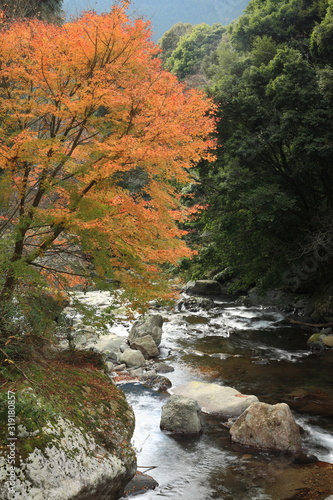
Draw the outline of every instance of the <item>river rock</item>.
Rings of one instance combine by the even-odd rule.
[[[106,361],[105,364],[106,367],[108,372],[111,372],[114,366],[114,364],[112,362],[108,361]]]
[[[147,315],[137,320],[133,325],[128,338],[130,345],[137,339],[145,336],[150,335],[153,339],[157,347],[161,344],[162,333],[163,319],[161,315]]]
[[[115,335],[111,335],[105,338],[101,338],[99,342],[97,342],[96,347],[102,352],[106,354],[110,352],[124,352],[124,351],[128,346],[126,341],[127,340],[122,337]]]
[[[128,347],[127,339],[114,334],[110,334],[106,335],[97,336],[90,344],[85,347],[87,349],[89,348],[95,351],[103,354],[106,360],[114,363],[119,362],[120,356]]]
[[[313,344],[311,343],[317,342],[321,340],[322,332],[318,332],[313,334],[308,338],[307,343],[309,344]]]
[[[170,365],[166,363],[161,361],[161,362],[154,363],[153,367],[152,367],[156,372],[161,373],[166,373],[173,372],[174,370],[174,368]]]
[[[284,403],[280,403],[275,405],[271,405],[264,403],[258,402],[253,404],[243,412],[230,429],[231,439],[234,442],[247,446],[265,450],[280,451],[296,455],[302,453],[300,431],[298,426],[295,421],[291,411],[288,405]]]
[[[214,280],[199,280],[195,281],[190,281],[185,285],[184,290],[187,294],[200,295],[213,295],[222,293],[222,289],[221,285],[218,281]]]
[[[149,475],[137,471],[134,477],[126,487],[124,491],[124,496],[127,498],[128,495],[134,496],[149,490],[154,490],[158,486],[158,482],[154,478]]]
[[[324,351],[325,350],[325,346],[323,342],[321,340],[319,341],[314,341],[309,344],[311,351],[316,352]]]
[[[172,395],[167,402],[162,408],[162,413],[160,425],[161,429],[184,434],[197,434],[201,432],[201,423],[199,414],[200,412],[200,408],[196,400],[184,396],[176,395]]]
[[[123,363],[122,364],[114,366],[113,367],[112,371],[117,372],[123,371],[126,370],[126,365],[127,364]]]
[[[332,348],[333,346],[333,335],[329,335],[325,336],[322,340],[323,344],[327,347],[328,347]]]
[[[184,311],[182,310],[196,312],[202,310],[207,310],[212,309],[215,305],[214,301],[211,299],[207,297],[185,297],[179,301],[176,306],[176,309],[180,311]]]
[[[142,375],[139,380],[142,384],[143,385],[148,388],[160,392],[165,392],[172,387],[172,383],[167,377],[160,375],[153,371],[149,371]]]
[[[195,399],[204,413],[220,415],[226,417],[233,417],[238,416],[248,407],[254,402],[258,402],[258,398],[253,395],[244,395],[235,389],[230,387],[215,384],[193,381],[176,387],[169,391],[173,394],[180,395]]]
[[[79,348],[83,346],[87,343],[87,336],[82,333],[75,332],[71,337],[69,336],[67,337],[72,348],[73,347]]]
[[[133,377],[135,378],[140,377],[142,376],[144,372],[142,371],[144,370],[143,367],[138,367],[140,368],[133,367],[135,368],[128,368],[127,372]]]
[[[131,344],[131,349],[135,349],[140,351],[143,355],[145,359],[153,358],[158,356],[159,355],[159,351],[157,346],[154,340],[151,336],[152,335],[147,335],[142,337],[141,337],[134,340]]]
[[[141,352],[140,351],[128,348],[122,353],[120,357],[120,361],[121,363],[125,363],[127,367],[141,367],[145,365],[145,359]]]

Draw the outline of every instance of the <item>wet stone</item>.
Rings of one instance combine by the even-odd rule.
[[[131,349],[139,350],[141,352],[145,359],[153,358],[158,356],[159,355],[159,351],[157,346],[154,340],[150,335],[146,335],[146,336],[141,337],[134,340],[131,344]]]
[[[288,405],[284,403],[280,403],[275,405],[270,405],[265,403],[257,402],[249,406],[236,421],[230,429],[232,441],[247,446],[264,450],[279,451],[297,455],[302,454],[300,431],[296,423]]]
[[[113,371],[122,371],[126,369],[126,364],[122,363],[122,364],[115,366],[113,366]]]
[[[150,490],[154,490],[158,486],[158,482],[154,478],[149,475],[137,471],[134,477],[127,485],[124,492],[124,496],[131,495],[137,495],[144,492]]]
[[[202,428],[200,418],[200,408],[197,402],[193,399],[182,396],[172,395],[162,409],[162,413],[160,425],[161,429],[182,434],[196,434],[200,433]]]
[[[207,383],[196,381],[192,381],[192,382],[175,387],[172,391],[172,393],[189,397],[194,399],[198,402],[201,409],[204,413],[214,414],[218,414],[225,417],[239,416],[244,410],[254,402],[258,402],[258,398],[253,395],[246,395],[242,394],[234,388],[225,386],[221,386],[217,384]]]
[[[161,373],[166,373],[173,372],[174,370],[174,368],[166,363],[164,362],[158,362],[153,365],[153,368],[156,372]]]
[[[322,341],[325,346],[328,347],[332,348],[333,346],[333,335],[327,335]]]
[[[323,342],[321,341],[315,341],[310,344],[310,349],[315,352],[315,351],[319,352],[324,350],[325,348],[325,346]]]
[[[211,309],[215,307],[215,304],[213,300],[209,298],[205,297],[185,297],[185,298],[179,301],[176,307],[177,310],[182,311],[187,311],[196,312],[202,310],[207,310]]]
[[[124,351],[120,357],[120,362],[125,363],[127,367],[141,367],[145,365],[145,359],[141,352],[140,351],[128,348]]]
[[[166,392],[172,385],[171,381],[168,378],[161,375],[155,374],[147,373],[142,376],[139,380],[144,387],[155,390],[159,392]]]

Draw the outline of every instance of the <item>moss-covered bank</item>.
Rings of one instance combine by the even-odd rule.
[[[52,351],[47,355],[34,360],[23,361],[6,372],[6,378],[1,381],[0,439],[2,444],[0,462],[0,500],[29,498],[40,499],[67,499],[86,500],[90,499],[109,500],[119,498],[123,488],[135,473],[136,467],[135,455],[130,443],[134,427],[134,415],[123,394],[104,372],[100,357],[94,353],[66,351]],[[10,478],[16,484],[11,488]],[[15,423],[11,419],[15,413]]]

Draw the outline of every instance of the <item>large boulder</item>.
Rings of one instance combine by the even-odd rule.
[[[253,395],[244,395],[235,389],[230,387],[215,384],[194,381],[176,387],[171,390],[172,394],[180,395],[195,399],[198,403],[202,412],[212,414],[220,415],[226,417],[237,417],[249,406],[254,402],[258,402],[258,398]]]
[[[215,280],[198,280],[196,281],[191,281],[186,284],[184,290],[186,293],[196,295],[214,295],[222,293],[223,291],[221,284]]]
[[[230,432],[232,441],[246,446],[266,450],[284,452],[297,455],[302,453],[300,431],[298,426],[295,421],[291,411],[288,405],[284,403],[273,405],[258,402],[253,404],[243,412],[243,413],[230,428]]]
[[[167,402],[162,408],[162,412],[160,425],[161,429],[170,431],[175,433],[190,434],[197,434],[201,432],[201,425],[199,413],[200,413],[200,408],[196,400],[178,395],[172,395]]]
[[[163,319],[161,315],[155,314],[157,315],[150,315],[144,316],[136,321],[133,325],[128,338],[130,345],[137,339],[150,335],[153,339],[156,345],[159,346],[161,342],[162,334]]]
[[[143,355],[145,359],[153,358],[158,356],[159,355],[159,351],[157,346],[154,340],[151,336],[152,335],[145,335],[145,336],[135,339],[131,344],[131,349],[139,350]]]
[[[130,442],[135,424],[134,413],[127,403],[124,394],[113,384],[105,373],[94,368],[100,365],[88,363],[84,364],[84,359],[98,360],[94,353],[77,353],[81,363],[73,365],[69,362],[72,353],[58,352],[55,360],[50,357],[47,363],[40,363],[36,369],[31,365],[29,371],[29,378],[32,383],[32,387],[26,386],[26,380],[17,378],[15,386],[9,386],[15,392],[16,402],[16,426],[9,427],[5,419],[0,420],[0,431],[2,436],[9,436],[4,442],[4,452],[0,457],[0,499],[69,500],[113,499],[120,498],[126,484],[131,480],[136,470],[136,458]],[[15,400],[11,399],[11,408],[15,407]],[[15,434],[15,440],[11,440],[10,433]],[[35,391],[34,387],[41,387],[44,389]]]
[[[120,359],[120,363],[125,363],[127,367],[141,367],[145,365],[145,359],[141,352],[140,351],[128,348],[121,354]]]
[[[15,476],[13,472],[16,496],[12,495],[13,490],[9,487],[8,474],[6,478],[6,461],[4,457],[0,457],[0,481],[1,487],[0,500],[8,500],[13,498],[63,500],[75,498],[91,499],[96,498],[118,498],[124,486],[135,472],[136,464],[133,456],[132,464],[126,465],[115,453],[111,453],[101,446],[91,437],[76,427],[69,421],[60,417],[40,430],[42,433],[53,438],[51,444],[42,450],[36,448],[28,454],[26,459],[21,459],[19,468],[15,466]]]

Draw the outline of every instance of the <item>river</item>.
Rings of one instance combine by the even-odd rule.
[[[316,455],[320,461],[333,463],[333,436],[332,409],[333,394],[332,377],[333,353],[328,351],[318,355],[310,353],[306,343],[309,333],[297,328],[280,326],[286,314],[269,308],[249,307],[217,297],[213,309],[193,311],[185,310],[154,310],[165,318],[160,358],[174,367],[174,372],[166,374],[174,386],[193,380],[212,382],[233,387],[246,394],[254,394],[262,401],[268,403],[287,402],[293,409],[296,420],[301,426],[304,452]],[[166,498],[176,500],[276,500],[280,498],[273,488],[276,478],[294,470],[290,458],[265,452],[254,452],[230,443],[228,431],[221,422],[213,418],[206,418],[204,433],[199,437],[175,437],[161,431],[159,427],[162,405],[166,402],[168,395],[143,388],[139,383],[126,383],[121,386],[136,414],[136,425],[133,442],[137,452],[139,470],[146,471],[158,481],[159,485],[154,491],[147,491],[139,496],[143,500]],[[127,325],[116,328],[116,333],[125,334]]]

